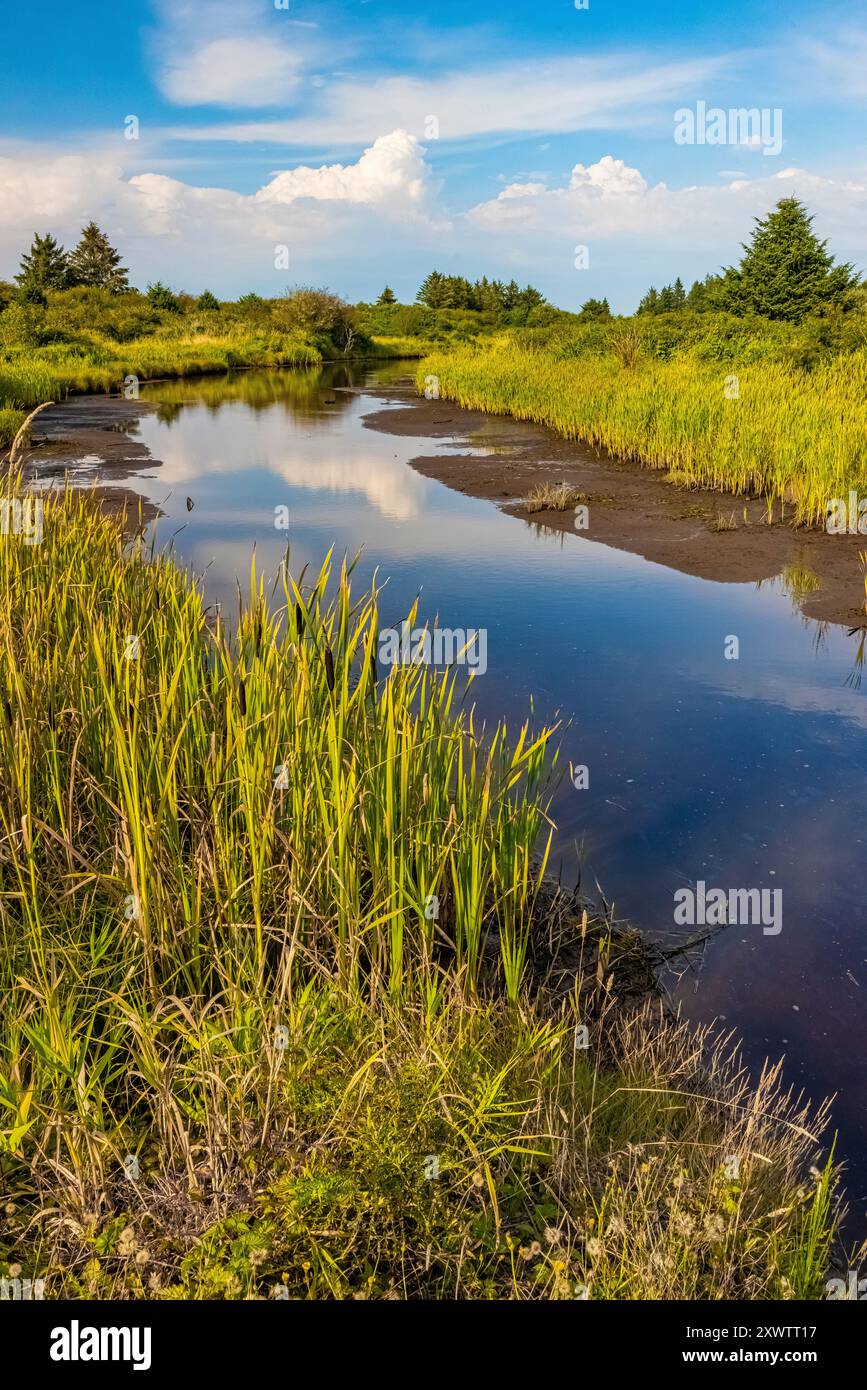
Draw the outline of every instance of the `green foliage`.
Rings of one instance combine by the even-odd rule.
[[[147,298],[152,307],[174,313],[181,313],[182,307],[178,297],[166,286],[162,282],[158,281],[148,285],[147,292]]]
[[[590,298],[582,304],[578,319],[582,322],[601,320],[607,320],[612,317],[609,303],[607,299]]]
[[[378,591],[352,593],[350,569],[278,577],[279,607],[270,606],[255,571],[234,632],[207,614],[198,586],[76,491],[46,498],[40,544],[0,546],[0,895],[0,1178],[3,1182],[0,1275],[13,1260],[57,1298],[236,1298],[299,1297],[542,1299],[818,1297],[837,1218],[832,1168],[808,1178],[822,1124],[785,1096],[771,1067],[751,1091],[740,1059],[658,1008],[618,1008],[622,936],[541,888],[545,865],[531,856],[548,837],[549,731],[480,730],[451,673],[436,677],[419,665],[375,670]],[[573,988],[553,1002],[528,967],[562,938]],[[575,1027],[592,1023],[593,1054],[575,1050]],[[127,1154],[141,1161],[134,1184],[123,1173]],[[128,633],[141,636],[136,660],[129,660]],[[424,910],[431,893],[439,898],[438,920]]]
[[[795,349],[807,350],[803,326],[682,312],[593,323],[567,333],[559,330],[540,343],[521,334],[502,335],[487,346],[433,355],[420,365],[419,379],[436,374],[442,395],[469,407],[531,419],[651,467],[669,470],[673,480],[783,501],[800,523],[824,523],[828,500],[859,486],[867,470],[867,347],[854,313],[813,322],[810,371],[795,361]],[[726,379],[735,370],[740,383],[737,400],[726,395]],[[858,347],[848,350],[848,333],[861,337]],[[821,351],[815,344],[823,332],[829,341]]]
[[[393,290],[387,285],[381,293],[377,301],[377,305],[392,305],[396,303],[396,297]]]
[[[220,307],[219,301],[209,290],[205,290],[196,301],[196,308],[201,311],[212,312],[218,311]]]
[[[360,330],[356,311],[337,296],[324,289],[300,287],[290,291],[272,306],[272,320],[279,329],[308,337],[317,344],[326,355],[335,351],[347,355],[351,353],[360,354],[370,347],[369,338]]]
[[[51,234],[42,236],[36,233],[29,252],[24,253],[21,258],[19,271],[15,278],[23,295],[44,296],[47,291],[61,289],[68,285],[68,263],[66,253]]]
[[[835,265],[833,256],[827,251],[827,242],[820,241],[812,230],[813,219],[798,199],[790,197],[779,201],[772,212],[762,219],[756,218],[751,241],[744,245],[744,255],[738,268],[726,268],[722,287],[722,305],[737,314],[757,314],[772,319],[799,323],[808,315],[833,306],[844,308],[852,304],[852,292],[859,282],[851,264]]]
[[[659,291],[652,285],[639,304],[637,314],[644,314],[667,313],[683,309],[687,303],[687,296],[682,282],[679,275],[672,285],[666,285]]]
[[[115,293],[123,292],[128,289],[128,276],[119,254],[95,222],[90,221],[82,231],[79,243],[67,257],[69,284],[105,289]]]
[[[547,304],[540,292],[528,284],[522,291],[514,280],[507,285],[495,280],[490,282],[486,277],[474,283],[461,276],[447,276],[434,269],[423,281],[416,296],[418,302],[433,310],[448,309],[459,309],[490,313],[501,319],[511,314],[516,315],[515,322],[524,322],[530,313]]]

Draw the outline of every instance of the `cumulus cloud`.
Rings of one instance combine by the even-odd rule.
[[[862,242],[864,217],[867,212],[867,182],[860,178],[837,180],[792,167],[764,177],[736,177],[725,185],[693,185],[675,189],[662,182],[650,186],[639,170],[608,154],[593,165],[576,164],[565,186],[513,185],[469,210],[466,221],[493,236],[500,232],[512,239],[519,227],[527,247],[539,249],[543,239],[549,250],[553,238],[575,238],[587,242],[646,245],[671,249],[681,245],[734,252],[750,226],[752,216],[765,214],[779,198],[793,193],[803,198],[838,245],[851,237],[850,244]]]
[[[627,166],[623,160],[616,159],[608,154],[595,164],[587,167],[579,163],[575,165],[572,171],[569,184],[570,191],[591,192],[600,197],[640,196],[646,192],[647,184],[638,170]]]
[[[842,259],[863,259],[863,229],[867,219],[867,177],[853,172],[841,180],[794,167],[771,173],[674,188],[645,178],[641,171],[610,153],[592,163],[577,162],[563,182],[551,186],[536,178],[508,184],[495,198],[446,214],[422,144],[404,129],[378,137],[355,161],[277,171],[258,191],[243,194],[226,187],[199,187],[146,167],[147,153],[136,151],[137,168],[123,168],[115,144],[63,156],[30,147],[0,160],[0,276],[10,276],[34,231],[51,231],[68,246],[93,216],[119,246],[137,284],[159,279],[197,292],[206,285],[226,297],[251,287],[274,296],[291,283],[326,283],[351,298],[378,291],[386,278],[410,296],[430,266],[532,280],[556,302],[569,306],[592,293],[607,293],[613,302],[628,308],[660,269],[677,262],[679,273],[701,275],[736,256],[755,216],[764,215],[780,197],[797,193],[816,215],[816,228]],[[572,251],[577,242],[589,246],[592,272],[576,279]],[[289,266],[274,256],[277,246],[289,247]]]
[[[378,138],[371,147],[365,150],[357,163],[348,165],[335,164],[316,168],[301,166],[279,173],[255,195],[259,203],[287,204],[306,198],[373,204],[394,203],[422,204],[431,192],[431,176],[419,141],[404,130],[396,130],[388,135]]]
[[[379,138],[352,163],[279,171],[258,191],[244,195],[226,187],[198,187],[160,172],[125,170],[114,149],[105,147],[62,157],[32,147],[0,160],[0,276],[13,274],[21,252],[36,231],[52,230],[67,246],[76,239],[84,222],[94,217],[120,246],[136,284],[159,279],[195,290],[205,284],[226,296],[254,285],[261,293],[280,294],[288,282],[327,282],[349,294],[359,294],[359,279],[366,273],[383,274],[383,237],[388,237],[387,265],[402,257],[434,255],[450,225],[437,206],[437,187],[419,141],[399,129]],[[277,246],[288,246],[291,261],[274,258]]]

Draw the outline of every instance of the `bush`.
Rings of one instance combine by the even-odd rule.
[[[179,298],[167,287],[158,281],[148,285],[147,298],[153,307],[180,314],[182,307]]]

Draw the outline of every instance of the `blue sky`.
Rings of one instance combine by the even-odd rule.
[[[567,308],[604,292],[615,308],[629,310],[649,283],[698,276],[734,258],[755,217],[788,192],[803,196],[836,254],[867,270],[867,162],[863,140],[867,102],[867,15],[862,4],[787,3],[651,5],[633,0],[590,0],[586,10],[567,0],[411,6],[391,0],[168,0],[118,5],[92,0],[85,6],[7,0],[3,18],[9,63],[0,96],[0,276],[14,274],[20,249],[35,231],[51,230],[69,245],[86,219],[96,217],[121,247],[136,284],[159,278],[192,291],[280,293],[290,283],[326,283],[351,299],[376,294],[386,280],[406,299],[429,268],[530,280]],[[728,120],[720,144],[675,142],[676,113],[697,107],[765,111],[767,139]],[[124,121],[136,117],[136,139],[126,139]]]

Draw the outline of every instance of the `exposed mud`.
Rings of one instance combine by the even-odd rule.
[[[497,452],[484,456],[461,454],[416,457],[411,466],[463,494],[491,500],[526,523],[575,534],[575,509],[528,512],[522,501],[539,482],[564,483],[582,494],[577,500],[587,507],[587,526],[579,534],[691,575],[721,582],[755,582],[783,575],[793,598],[808,617],[854,627],[866,624],[864,573],[858,552],[867,549],[867,537],[830,535],[821,530],[792,527],[776,507],[774,523],[768,524],[765,502],[706,489],[687,489],[668,480],[667,473],[616,460],[604,452],[565,440],[546,427],[462,408],[447,401],[418,398],[409,384],[378,393],[401,408],[375,412],[364,418],[366,426],[389,434],[453,440],[457,448],[491,448]]]
[[[364,417],[367,428],[402,437],[449,439],[458,452],[414,458],[411,463],[417,471],[465,494],[493,501],[518,519],[559,532],[575,534],[575,508],[529,512],[522,501],[539,482],[564,483],[582,495],[577,500],[587,507],[587,526],[579,534],[688,574],[721,582],[756,582],[783,575],[793,599],[808,617],[859,628],[867,623],[863,567],[858,553],[867,549],[867,536],[831,536],[820,530],[793,527],[777,508],[771,525],[764,502],[706,489],[687,489],[670,481],[666,473],[617,460],[606,453],[564,439],[543,426],[417,397],[409,379],[389,388],[362,388],[390,405]],[[27,469],[42,482],[71,473],[77,481],[87,482],[88,465],[98,477],[96,494],[109,509],[139,504],[141,498],[118,485],[124,478],[160,464],[134,435],[139,416],[156,408],[153,402],[89,396],[74,398],[46,410],[35,423],[33,444],[23,457]],[[144,520],[158,511],[142,502]]]

